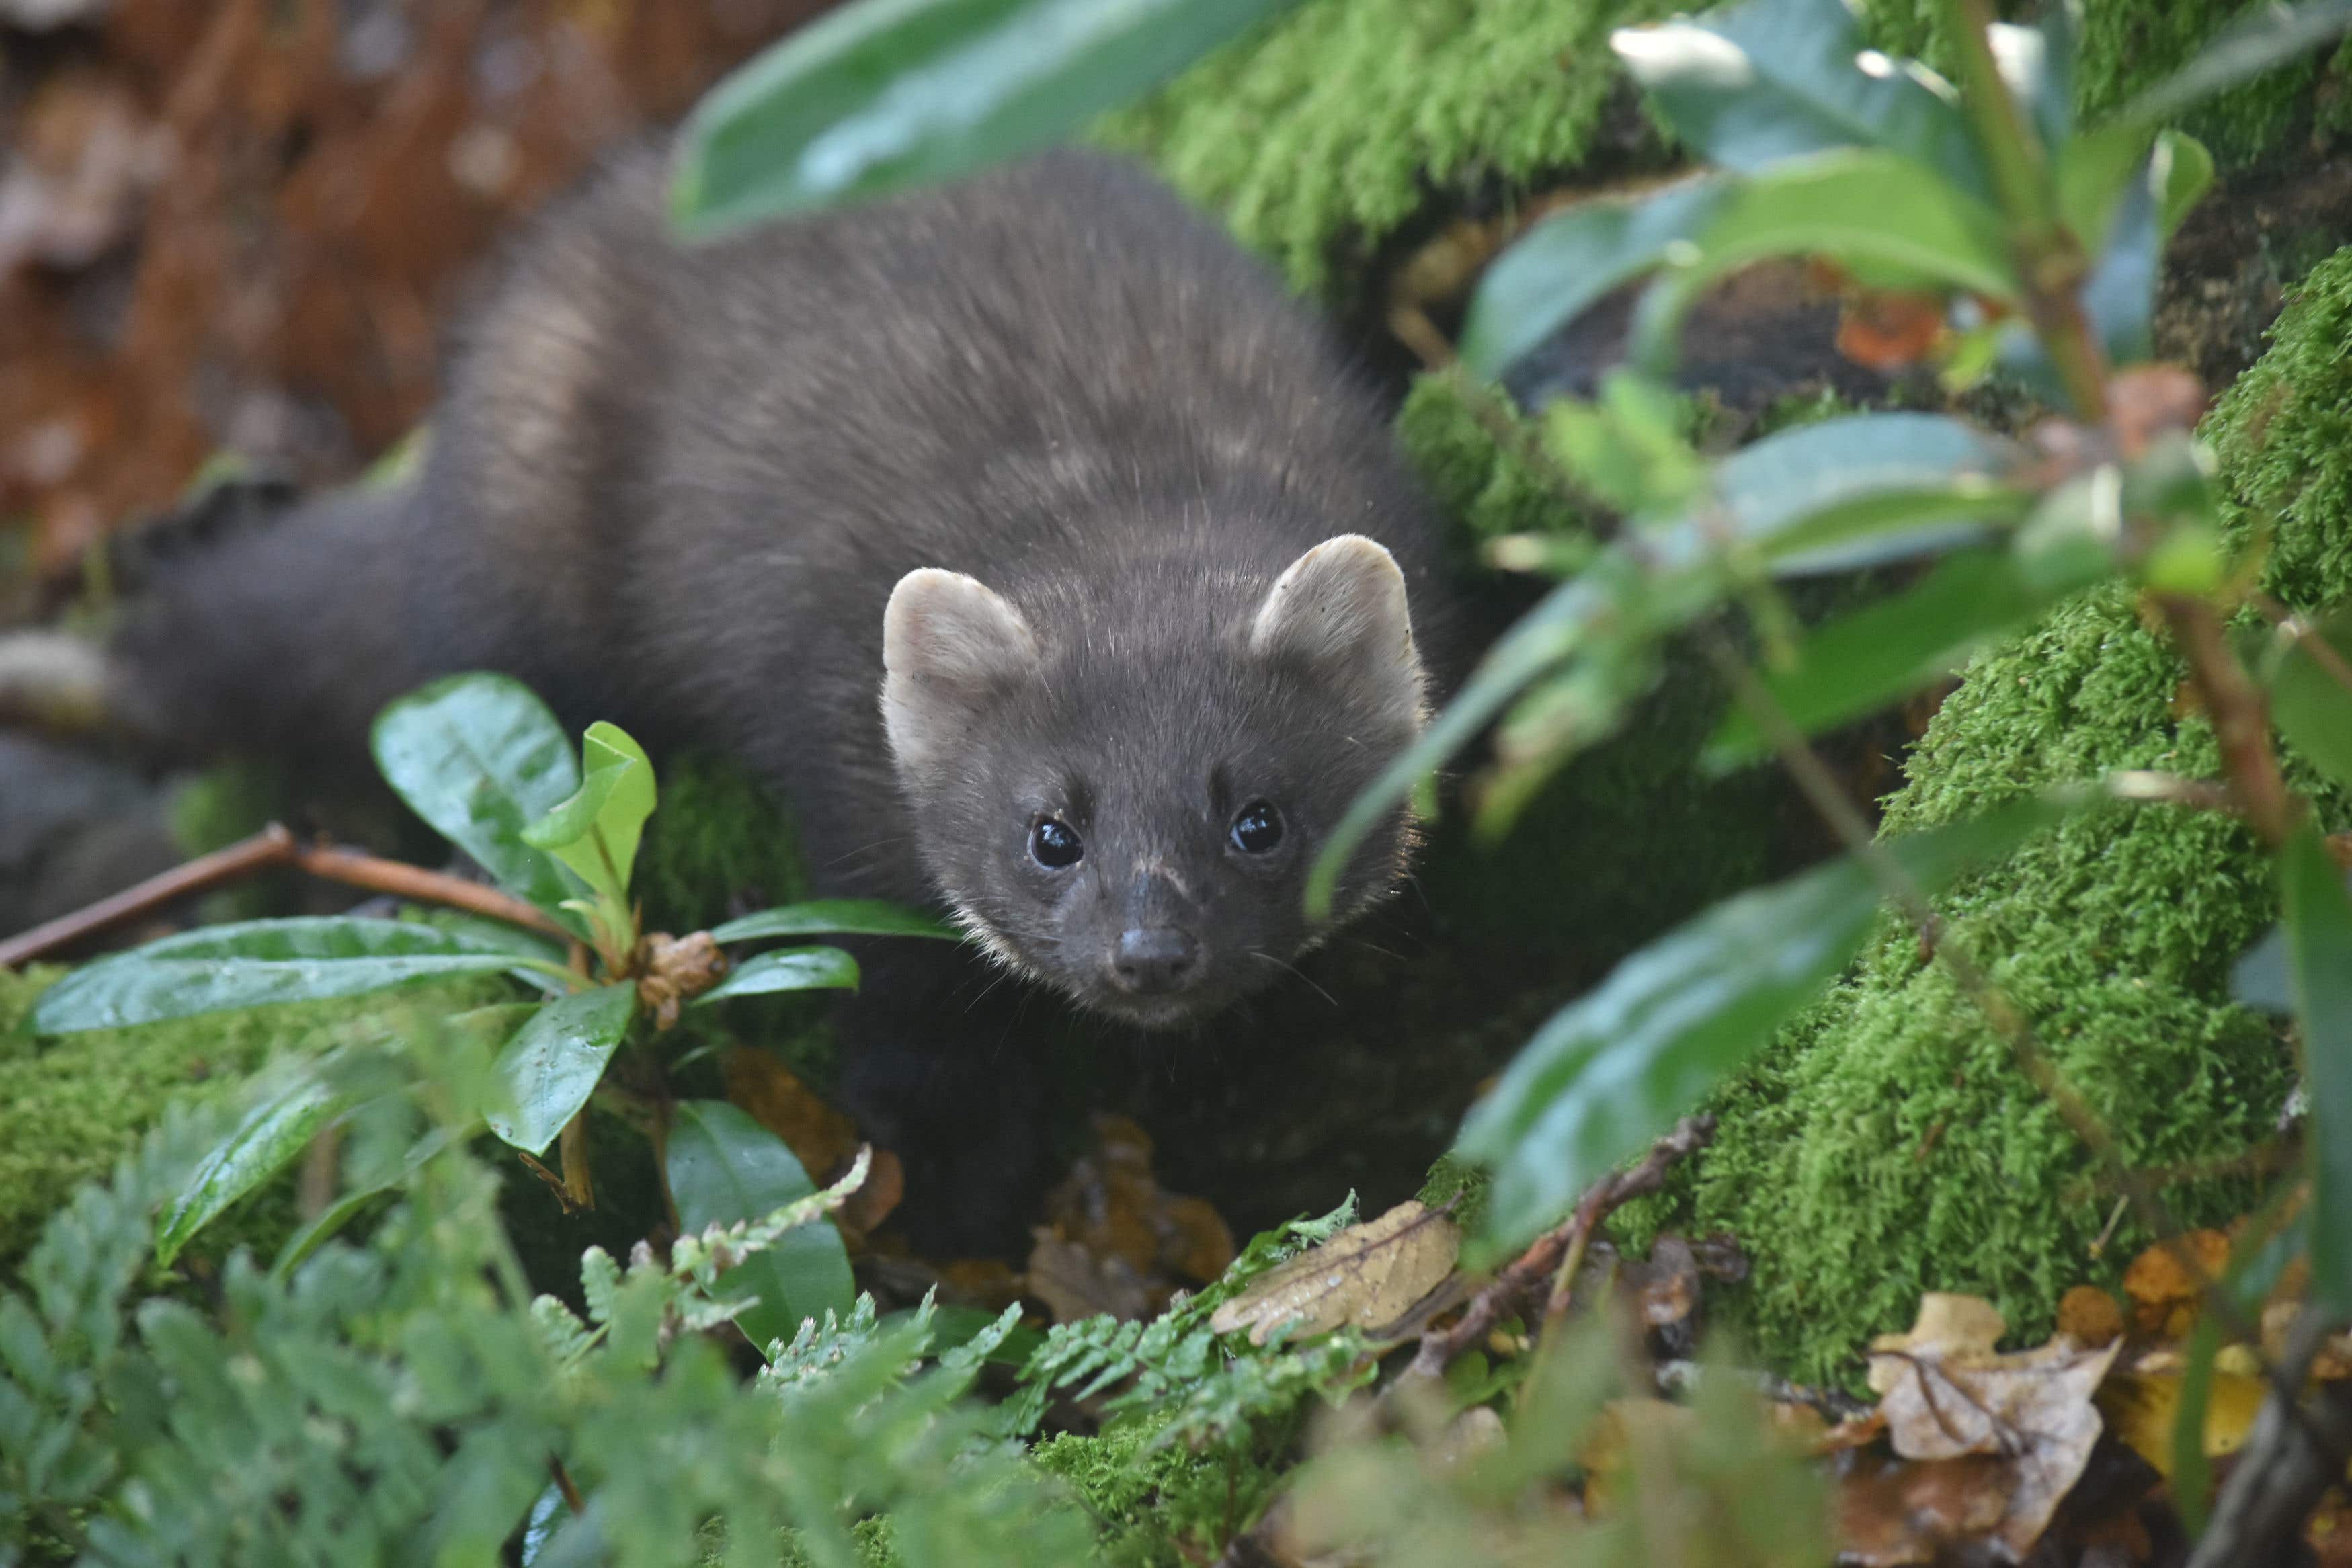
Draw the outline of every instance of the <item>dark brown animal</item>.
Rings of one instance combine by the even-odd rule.
[[[461,340],[422,476],[406,489],[341,497],[205,552],[165,579],[115,647],[121,705],[184,747],[353,757],[378,706],[436,673],[491,667],[529,681],[570,719],[612,718],[647,739],[729,750],[783,790],[822,890],[944,904],[986,957],[1088,1010],[1149,1028],[1192,1021],[1273,980],[1320,934],[1301,915],[1304,874],[1346,804],[1416,734],[1431,695],[1416,636],[1442,608],[1434,524],[1391,447],[1382,412],[1318,325],[1223,234],[1138,170],[1101,155],[1059,152],[957,185],[685,246],[664,225],[664,160],[640,149],[536,224]],[[957,973],[896,954],[849,1014],[852,1091],[904,1153],[962,1143],[998,1166],[1035,1161],[1033,1119],[983,1017],[955,1005]],[[1396,885],[1412,835],[1399,813],[1353,859],[1339,905],[1356,911]],[[1012,1209],[982,1202],[959,1231],[1000,1229]]]

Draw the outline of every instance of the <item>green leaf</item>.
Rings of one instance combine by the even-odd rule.
[[[1663,270],[1637,308],[1631,346],[1635,361],[1658,374],[1673,366],[1678,325],[1692,304],[1720,278],[1751,263],[1785,256],[1822,256],[1860,269],[1888,269],[1920,283],[2007,300],[2020,295],[2000,216],[1991,207],[1921,178],[1917,165],[1891,152],[1858,151],[1826,152],[1776,167],[1733,188],[1683,260]]]
[[[1544,218],[1502,253],[1484,272],[1471,301],[1461,335],[1458,352],[1469,370],[1493,380],[1613,289],[1663,265],[1672,247],[1693,243],[1713,218],[1728,189],[1723,181],[1701,178],[1678,183],[1642,199],[1586,201]]]
[[[1308,876],[1303,900],[1310,921],[1328,919],[1339,878],[1367,834],[1403,801],[1418,783],[1486,727],[1528,684],[1565,656],[1610,612],[1611,600],[1591,572],[1559,585],[1491,647],[1454,697],[1409,746],[1356,798],[1333,830]]]
[[[506,1143],[539,1156],[590,1098],[633,1019],[636,999],[635,984],[624,982],[572,994],[544,1005],[499,1051],[493,1069],[507,1089],[512,1105],[485,1115],[492,1131]]]
[[[1987,550],[1962,553],[1944,561],[1912,589],[1825,625],[1802,640],[1794,667],[1763,672],[1765,687],[1801,730],[1813,734],[1884,707],[1937,677],[1955,672],[1977,649],[2021,624],[2063,594],[2061,585],[2030,580],[2010,552]],[[1717,768],[1754,761],[1769,750],[1756,722],[1744,709],[1734,708],[1708,746],[1706,763]]]
[[[697,1006],[734,997],[821,988],[856,988],[859,981],[858,966],[849,955],[835,947],[813,946],[762,954],[736,966],[720,983],[694,999]]]
[[[880,900],[837,899],[811,901],[772,908],[728,921],[709,932],[714,940],[723,944],[769,937],[827,934],[895,936],[960,939],[960,932],[924,913]]]
[[[1852,856],[1719,904],[1627,958],[1595,990],[1560,1011],[1542,1028],[1465,1121],[1457,1151],[1496,1170],[1483,1228],[1491,1249],[1523,1241],[1563,1215],[1587,1187],[1664,1131],[1764,1045],[1780,1024],[1820,992],[1853,959],[1877,917],[1881,891],[1865,863]],[[2060,804],[2032,799],[1978,819],[1888,841],[1885,846],[1922,890],[1932,895],[1970,867],[2002,854],[2064,813]]]
[[[2163,237],[2158,225],[2159,208],[2151,173],[2145,172],[2126,189],[2110,234],[2082,287],[2081,297],[2085,315],[2112,362],[2127,365],[2146,361],[2152,353],[2153,315]]]
[[[1749,444],[1718,465],[1714,484],[1735,539],[1759,549],[1779,576],[1842,570],[1952,546],[1980,535],[1987,521],[2012,519],[2022,511],[2024,497],[1998,482],[2011,458],[2006,445],[1958,420],[1916,412],[1857,414],[1789,430]],[[1725,519],[1709,519],[1719,533]]]
[[[2204,1443],[2216,1357],[2221,1346],[2221,1316],[2217,1311],[2201,1311],[2189,1338],[2168,1445],[2172,1460],[2171,1490],[2191,1539],[2202,1535],[2207,1521],[2211,1492],[2211,1469]]]
[[[2319,0],[2301,7],[2265,3],[2228,27],[2187,67],[2127,102],[2101,130],[2155,127],[2208,98],[2294,59],[2352,27],[2352,0]]]
[[[455,933],[405,922],[358,917],[316,917],[249,922],[194,930],[88,964],[44,992],[31,1015],[34,1032],[49,1034],[121,1027],[217,1011],[362,994],[434,977],[496,973],[515,964],[515,956]]]
[[[419,1138],[410,1148],[399,1167],[380,1178],[350,1189],[287,1239],[271,1265],[271,1278],[283,1279],[304,1260],[385,1194],[405,1186],[425,1164],[451,1144],[454,1136],[447,1128],[435,1128]]]
[[[692,234],[951,177],[1062,141],[1101,113],[1143,94],[1215,47],[1286,7],[1285,0],[861,0],[807,23],[723,80],[700,102],[682,131],[672,207]]]
[[[386,781],[422,819],[468,854],[508,890],[554,915],[573,889],[562,870],[547,854],[524,843],[521,831],[577,789],[581,779],[567,737],[543,703],[523,685],[505,676],[476,673],[445,678],[388,706],[373,725],[371,748]]]
[[[2187,214],[2210,188],[2216,172],[2212,155],[2200,140],[2181,132],[2168,130],[2158,136],[2148,176],[2157,197],[2160,235],[2168,239]]]
[[[1950,190],[1990,204],[1994,193],[1985,163],[1950,87],[1915,63],[1873,55],[1869,70],[1859,62],[1867,47],[1854,15],[1842,0],[1752,0],[1701,18],[1616,31],[1611,43],[1680,138],[1717,164],[1745,173],[1761,172],[1790,159],[1853,146],[1900,154],[1911,166],[1913,180],[1924,170]]]
[[[277,1175],[304,1149],[316,1133],[348,1107],[350,1092],[331,1082],[315,1064],[287,1076],[255,1103],[227,1136],[200,1162],[158,1217],[154,1252],[159,1265],[168,1266],[193,1235],[236,1203]]]
[[[2073,136],[2075,65],[2078,54],[2077,16],[2070,0],[2054,0],[2035,8],[2039,25],[2031,26],[1995,22],[1989,35],[2003,81],[2032,118],[2035,131],[2045,150],[2063,148]]]
[[[1328,919],[1341,872],[1374,825],[1404,801],[1417,785],[1512,705],[1523,690],[1573,657],[1584,662],[1548,687],[1535,708],[1512,715],[1516,739],[1571,731],[1580,744],[1604,736],[1630,695],[1655,675],[1654,642],[1717,605],[1750,562],[1794,571],[1830,559],[1831,539],[1845,559],[1885,559],[1916,549],[1947,548],[1960,534],[1950,507],[1917,504],[1921,488],[1971,491],[1981,483],[1987,517],[2015,509],[2016,498],[1990,477],[2008,463],[2007,448],[1957,421],[1919,413],[1857,416],[1782,433],[1746,448],[1717,466],[1711,499],[1687,517],[1631,528],[1584,571],[1555,590],[1496,643],[1452,702],[1349,807],[1329,836],[1307,878],[1304,903],[1310,920]],[[1517,769],[1520,794],[1540,768]],[[1867,503],[1904,498],[1877,511]]]
[[[1618,510],[1633,515],[1677,510],[1705,487],[1709,475],[1707,465],[1685,435],[1693,422],[1689,403],[1666,386],[1621,368],[1605,375],[1598,404],[1563,398],[1546,409],[1541,424],[1545,444],[1590,488]]]
[[[2352,667],[2352,616],[2337,616],[2284,646],[2265,671],[2273,717],[2282,734],[2294,748],[2339,784],[2352,784],[2352,693],[2336,672]],[[2310,644],[2315,641],[2334,660],[2315,656]]]
[[[554,854],[602,898],[624,911],[644,823],[655,809],[657,798],[655,773],[641,746],[616,726],[598,721],[588,728],[583,739],[583,775],[579,789],[522,831],[525,843]]]
[[[682,1101],[667,1145],[666,1174],[682,1228],[688,1232],[758,1218],[817,1191],[788,1145],[737,1106],[716,1101]],[[755,1345],[764,1348],[776,1340],[791,1340],[803,1321],[831,1312],[845,1316],[854,1305],[854,1283],[840,1233],[831,1223],[820,1221],[792,1230],[774,1247],[752,1256],[721,1276],[716,1294],[723,1300],[755,1292],[761,1299],[736,1320]]]
[[[2279,861],[2290,975],[2301,1039],[2305,1087],[2308,1098],[2313,1186],[2309,1213],[2311,1266],[2315,1296],[2337,1313],[2352,1313],[2352,896],[2316,826],[2306,822],[2284,849]]]

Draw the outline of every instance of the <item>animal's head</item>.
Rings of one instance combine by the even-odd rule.
[[[1098,1010],[1151,1027],[1194,1019],[1272,981],[1321,933],[1305,920],[1302,893],[1310,865],[1354,797],[1417,736],[1426,714],[1425,678],[1409,620],[1405,581],[1390,552],[1368,538],[1343,534],[1253,580],[1186,581],[1180,562],[1127,582],[1113,602],[1033,598],[1034,619],[976,578],[930,568],[900,580],[886,609],[882,709],[890,747],[926,863],[964,925],[1002,960]],[[1412,844],[1412,823],[1400,810],[1354,853],[1333,904],[1345,919],[1395,887]]]

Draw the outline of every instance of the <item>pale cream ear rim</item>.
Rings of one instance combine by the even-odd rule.
[[[1333,570],[1343,557],[1350,559],[1359,574],[1366,574],[1391,589],[1400,612],[1402,650],[1408,656],[1416,656],[1408,591],[1403,575],[1391,550],[1368,536],[1349,533],[1332,537],[1310,548],[1284,570],[1269,591],[1252,623],[1249,643],[1254,653],[1265,653],[1281,629],[1289,596],[1297,591],[1300,580],[1311,574]]]
[[[971,678],[1003,673],[1038,661],[1039,650],[1034,632],[1013,605],[973,577],[940,568],[925,567],[906,573],[892,589],[884,614],[883,664],[887,675],[908,679],[922,675]]]

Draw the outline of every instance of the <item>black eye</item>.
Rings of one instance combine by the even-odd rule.
[[[1283,837],[1283,824],[1280,815],[1271,802],[1261,800],[1248,803],[1235,815],[1230,832],[1231,841],[1236,848],[1250,854],[1265,854],[1278,846]]]
[[[1065,869],[1076,863],[1084,854],[1082,842],[1076,831],[1062,821],[1050,817],[1040,820],[1033,829],[1030,838],[1030,852],[1038,864],[1052,870]]]

